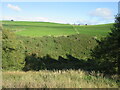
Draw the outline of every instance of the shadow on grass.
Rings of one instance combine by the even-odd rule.
[[[23,69],[24,71],[35,70],[33,71],[46,70],[66,70],[71,69],[76,70],[81,69],[85,70],[90,71],[94,70],[95,72],[95,64],[94,60],[89,59],[87,60],[78,59],[72,56],[73,55],[68,55],[67,53],[66,57],[67,55],[67,59],[66,59],[61,56],[59,56],[57,60],[52,58],[48,55],[47,55],[42,58],[36,56],[36,54],[32,54],[32,55],[26,57],[25,62],[26,60],[25,67]]]

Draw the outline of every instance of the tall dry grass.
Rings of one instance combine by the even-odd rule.
[[[116,88],[118,87],[116,82],[115,81],[115,80],[108,79],[104,77],[100,74],[99,73],[94,76],[90,74],[87,73],[87,72],[80,70],[64,70],[52,71],[45,70],[41,71],[37,71],[39,72],[31,71],[27,72],[19,71],[3,71],[3,80],[2,84],[3,88]]]

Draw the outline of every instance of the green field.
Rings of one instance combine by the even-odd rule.
[[[47,22],[32,22],[16,21],[3,21],[2,23],[4,28],[7,28],[12,30],[16,32],[15,33],[18,35],[25,36],[33,36],[37,37],[42,36],[60,36],[67,35],[82,34],[90,35],[95,36],[104,36],[108,34],[109,31],[110,33],[110,28],[111,28],[113,24],[96,25],[91,25],[83,26],[85,25],[79,26],[78,26],[66,24],[51,23]]]
[[[56,36],[61,35],[59,36],[64,35],[68,35],[73,34],[76,32],[72,29],[74,28],[70,25],[60,24],[55,23],[43,22],[12,22],[6,21],[8,22],[3,22],[3,26],[6,28],[10,29],[16,32],[16,34],[24,36],[44,36],[53,35],[55,36],[58,35]]]
[[[108,32],[110,32],[111,27],[112,29],[113,24],[103,24],[99,25],[95,25],[81,26],[74,26],[74,30],[75,29],[81,34],[85,34],[93,36],[104,36],[108,34]]]

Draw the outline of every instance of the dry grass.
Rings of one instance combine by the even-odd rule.
[[[37,72],[33,71],[26,72],[20,71],[4,71],[3,74],[3,81],[2,86],[5,88],[116,88],[118,87],[116,82],[113,80],[108,79],[101,76],[100,75],[96,76],[96,77],[86,73],[87,72],[85,72],[81,70],[76,70],[78,71],[73,70],[69,70],[63,71],[65,70],[54,71],[50,71],[44,70],[42,71]]]

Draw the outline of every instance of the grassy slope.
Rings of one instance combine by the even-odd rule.
[[[51,23],[47,22],[22,22],[18,21],[16,22],[5,21],[4,20],[3,25],[5,28],[10,28],[15,31],[16,31],[16,34],[24,36],[39,36],[54,35],[68,35],[73,34],[76,32],[72,29],[74,28],[70,25],[64,24]]]
[[[84,71],[79,70],[75,71],[76,70],[59,71],[61,70],[57,71],[52,71],[42,70],[44,71],[35,72],[31,71],[27,72],[17,71],[7,71],[3,72],[3,88],[116,88],[118,87],[116,82],[115,81],[115,80],[108,79],[104,77],[98,73],[97,74],[93,73],[91,73],[91,75]],[[96,76],[93,76],[94,75]]]
[[[76,26],[73,28],[78,30],[77,31],[81,34],[85,34],[93,36],[95,36],[100,37],[98,36],[102,37],[100,36],[105,36],[109,33],[107,32],[110,32],[110,28],[112,28],[113,24],[103,24],[99,25],[95,25],[81,26]]]
[[[79,26],[74,26],[66,24],[51,23],[47,22],[32,22],[16,21],[13,22],[9,21],[3,21],[3,24],[4,28],[8,28],[12,30],[16,31],[16,34],[24,36],[45,36],[52,35],[57,36],[66,35],[77,34],[76,30],[81,34],[83,34],[95,36],[104,36],[108,34],[109,31],[110,33],[110,28],[111,28],[113,24],[109,24],[97,25]]]

